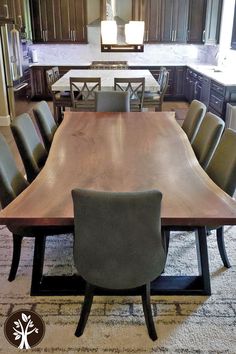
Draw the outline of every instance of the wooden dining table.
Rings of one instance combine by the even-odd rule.
[[[74,220],[71,192],[73,188],[82,188],[117,192],[159,189],[163,195],[161,214],[162,227],[171,230],[181,229],[190,230],[196,229],[196,245],[199,273],[186,276],[173,275],[169,276],[164,274],[153,282],[151,288],[152,294],[189,294],[206,295],[211,293],[207,247],[206,226],[229,225],[236,225],[236,201],[219,188],[208,176],[199,164],[186,135],[176,121],[173,112],[131,112],[127,113],[91,112],[66,112],[63,121],[57,130],[45,166],[35,180],[16,199],[0,212],[0,224],[19,226],[49,226],[56,227],[73,226]],[[45,237],[36,237],[35,244],[31,291],[31,295],[84,294],[84,282],[78,275],[70,276],[44,276],[43,271],[45,244]],[[106,293],[104,289],[97,292]],[[113,295],[118,292],[108,292]],[[188,233],[185,240],[188,242]]]

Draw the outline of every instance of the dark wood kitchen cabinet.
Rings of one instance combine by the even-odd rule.
[[[21,30],[25,25],[25,17],[24,4],[24,0],[0,0],[0,17],[7,18],[13,18],[17,29]]]
[[[33,34],[33,41],[36,43],[44,42],[51,43],[70,43],[72,42],[87,43],[87,29],[86,31],[87,17],[86,0],[31,0],[31,11]]]
[[[186,43],[187,39],[188,16],[189,4],[189,0],[166,0],[162,7],[162,16],[161,39],[162,42],[167,42]]]
[[[199,44],[203,43],[203,38],[205,27],[206,10],[207,4],[207,0],[189,0],[189,9],[188,22],[188,26],[187,43]]]
[[[132,14],[133,20],[141,20],[145,22],[145,27],[144,42],[149,43],[161,42],[161,14],[162,0],[133,0],[132,7]]]

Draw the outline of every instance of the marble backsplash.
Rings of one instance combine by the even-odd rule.
[[[197,64],[202,64],[217,65],[218,55],[218,46],[201,45],[171,44],[146,44],[143,53],[102,53],[100,47],[100,31],[98,27],[88,27],[88,44],[42,44],[32,45],[31,48],[37,50],[38,65],[89,65],[94,60],[127,60],[130,65],[174,65]]]

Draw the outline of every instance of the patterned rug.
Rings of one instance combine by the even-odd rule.
[[[212,296],[152,296],[154,319],[159,338],[156,342],[152,342],[148,336],[145,326],[140,297],[95,297],[90,316],[83,336],[77,339],[74,335],[83,297],[30,297],[29,292],[32,266],[33,246],[33,239],[27,239],[23,240],[21,261],[16,280],[10,284],[7,280],[12,253],[12,240],[11,235],[5,227],[0,227],[0,277],[1,281],[0,294],[0,353],[16,353],[21,351],[9,344],[5,338],[3,328],[5,320],[11,313],[20,309],[33,310],[40,314],[46,325],[45,335],[40,344],[28,351],[34,353],[172,353],[207,353],[211,354],[236,353],[236,227],[227,227],[225,235],[227,250],[233,268],[227,269],[223,267],[218,253],[214,231],[208,238],[208,243],[212,290]],[[189,274],[197,270],[197,264],[194,234],[182,233],[173,233],[171,238],[166,270],[166,274]],[[72,258],[72,236],[66,234],[63,238],[51,237],[47,241],[44,272],[52,274],[74,273]]]

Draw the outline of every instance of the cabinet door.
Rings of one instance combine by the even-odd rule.
[[[84,0],[75,0],[71,2],[70,10],[71,16],[70,15],[71,20],[72,36],[72,40],[78,42],[82,42],[86,43],[87,41],[87,26],[86,28],[87,23],[86,14],[87,14],[86,1]]]
[[[5,18],[14,18],[13,3],[11,0],[0,0],[0,17]]]
[[[174,17],[173,24],[174,38],[174,42],[182,43],[186,43],[187,39],[187,35],[188,17],[189,4],[189,0],[180,0],[176,1],[176,0],[174,2],[174,13],[173,11]]]
[[[208,44],[215,44],[219,43],[219,39],[220,29],[221,20],[222,6],[223,0],[208,0],[207,5],[206,16],[205,31],[204,42]]]
[[[162,42],[169,42],[186,43],[187,37],[188,13],[189,4],[189,0],[167,0],[162,2]]]
[[[31,0],[31,8],[33,36],[33,40],[36,42],[51,42],[56,41],[55,24],[54,19],[55,21],[55,11],[56,5],[55,0]]]
[[[174,89],[174,95],[176,98],[181,97],[181,98],[184,97],[185,83],[185,67],[177,67],[175,68]]]
[[[188,33],[187,42],[190,43],[202,43],[203,41],[203,32],[205,27],[206,5],[207,1],[205,0],[189,0],[189,6],[188,27]]]

